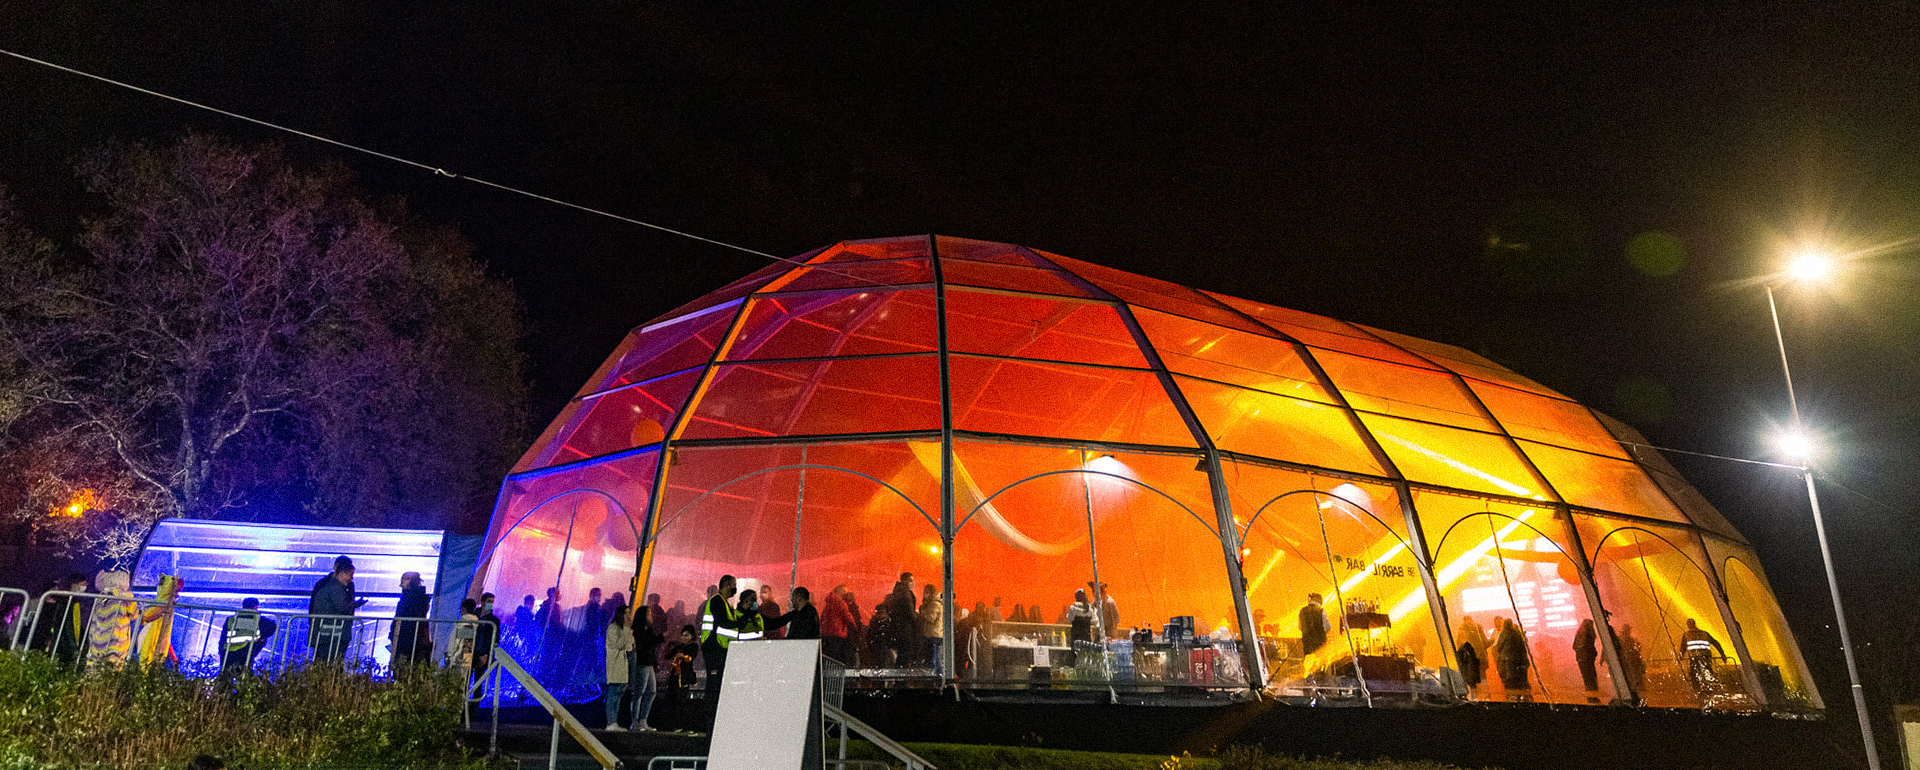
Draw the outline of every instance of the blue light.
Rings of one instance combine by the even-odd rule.
[[[432,530],[339,528],[174,519],[158,522],[136,560],[132,583],[135,596],[151,598],[161,575],[170,574],[184,579],[181,603],[237,608],[242,598],[259,597],[263,610],[298,614],[307,611],[307,598],[315,584],[331,573],[335,558],[344,554],[354,561],[356,596],[369,600],[356,614],[368,618],[391,618],[400,595],[399,578],[405,572],[419,572],[431,593],[438,575],[444,532]],[[216,622],[176,622],[174,634],[176,649],[200,650],[219,632]],[[386,651],[383,646],[374,653],[384,666]]]

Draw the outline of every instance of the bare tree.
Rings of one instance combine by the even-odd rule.
[[[449,522],[486,493],[461,485],[494,485],[521,439],[525,387],[517,344],[520,315],[510,289],[485,275],[456,235],[423,227],[404,215],[367,205],[342,170],[296,171],[275,147],[245,148],[196,134],[168,146],[113,145],[80,164],[81,177],[105,205],[79,232],[79,254],[66,255],[13,227],[0,245],[0,360],[29,374],[33,385],[10,397],[22,407],[10,430],[14,450],[28,457],[53,452],[68,474],[93,467],[91,482],[118,495],[99,504],[121,541],[137,537],[154,521],[167,516],[221,518],[263,497],[300,503],[320,522],[392,523],[407,505],[407,520]],[[406,474],[401,468],[444,456],[461,468]],[[86,548],[129,557],[125,544],[91,540]],[[38,495],[15,513],[39,516],[48,500]],[[47,458],[10,467],[51,467]],[[110,466],[113,485],[97,477]]]

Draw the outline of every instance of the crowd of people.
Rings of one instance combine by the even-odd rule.
[[[531,662],[537,676],[551,687],[593,681],[602,687],[608,729],[652,730],[655,699],[664,699],[677,714],[669,719],[694,727],[712,710],[724,679],[728,651],[734,643],[765,639],[822,639],[826,654],[847,664],[895,667],[938,667],[946,617],[937,586],[916,586],[912,573],[904,573],[870,617],[863,613],[854,594],[841,584],[816,606],[810,588],[795,587],[783,597],[766,584],[740,591],[742,581],[728,574],[706,588],[706,598],[690,612],[684,600],[665,607],[660,594],[650,594],[642,605],[628,607],[621,592],[603,598],[600,589],[590,589],[586,603],[565,608],[558,588],[549,588],[544,603],[529,595],[501,625],[503,646]]]
[[[1455,659],[1467,689],[1478,697],[1486,694],[1481,687],[1488,680],[1489,668],[1498,681],[1505,701],[1527,702],[1532,700],[1537,675],[1533,670],[1537,662],[1550,659],[1546,651],[1534,649],[1521,625],[1504,616],[1495,617],[1495,629],[1490,633],[1471,616],[1463,618],[1454,635],[1456,640]],[[1685,679],[1695,698],[1704,703],[1723,686],[1714,664],[1728,660],[1720,641],[1688,618],[1675,655],[1684,666]],[[1571,640],[1571,650],[1588,703],[1601,703],[1601,665],[1614,665],[1603,659],[1599,626],[1591,619],[1583,619]],[[1633,693],[1646,693],[1648,666],[1642,644],[1629,623],[1616,630],[1610,622],[1603,626],[1612,639],[1622,680]]]
[[[453,633],[452,648],[437,657],[428,620],[430,598],[418,572],[401,575],[399,603],[385,637],[394,665],[443,660],[484,672],[497,643],[525,664],[549,689],[598,688],[604,693],[608,728],[648,730],[656,696],[684,704],[700,699],[708,711],[717,701],[731,644],[765,638],[821,639],[824,654],[851,668],[919,670],[942,674],[947,612],[940,589],[903,572],[869,614],[847,584],[836,585],[817,603],[807,587],[795,587],[782,598],[771,586],[723,575],[693,610],[682,600],[665,607],[659,593],[632,607],[623,593],[591,588],[580,605],[566,606],[559,587],[547,588],[544,602],[529,594],[505,617],[496,612],[493,593],[463,601],[460,617],[475,623]],[[958,608],[954,621],[957,676],[978,677],[983,653],[1005,624],[1032,623],[1066,627],[1061,640],[1071,646],[1126,637],[1115,601],[1102,584],[1091,583],[1049,620],[1038,604],[1004,610],[1001,597]],[[1547,651],[1532,648],[1525,630],[1511,618],[1496,616],[1491,632],[1469,615],[1455,632],[1454,660],[1463,685],[1476,696],[1531,701]],[[353,560],[342,555],[311,590],[306,640],[316,661],[339,661],[353,643],[353,615],[366,601],[356,595]],[[1632,627],[1581,621],[1570,648],[1588,701],[1601,702],[1600,667],[1618,665],[1621,678],[1635,692],[1645,692],[1648,664]],[[40,619],[22,641],[66,661],[91,658],[89,632],[117,622],[99,608],[120,603],[64,594],[47,596],[28,616]],[[280,629],[250,598],[220,625],[220,672],[230,676],[251,670],[254,659]],[[1715,664],[1728,658],[1719,641],[1689,618],[1674,650],[1687,684],[1703,700],[1719,686]],[[127,602],[126,625],[140,630],[139,660],[167,654],[172,598],[181,590],[177,579],[161,588],[163,604]],[[1319,594],[1310,594],[1298,613],[1301,653],[1312,656],[1326,646],[1335,628]],[[23,622],[23,603],[0,604],[0,642],[12,640],[6,627]],[[76,573],[54,587],[85,594],[90,579]],[[101,591],[132,597],[120,580],[103,572]],[[1603,659],[1602,627],[1618,655],[1616,662]],[[1497,678],[1499,695],[1482,687]]]

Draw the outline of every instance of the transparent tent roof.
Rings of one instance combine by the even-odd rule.
[[[490,532],[480,582],[503,597],[557,595],[560,609],[595,589],[658,592],[696,608],[718,574],[752,575],[754,585],[810,585],[859,611],[910,571],[958,610],[1042,591],[1049,622],[1077,585],[1118,606],[1102,626],[1152,630],[1184,617],[1218,636],[1225,663],[1204,673],[1213,686],[1267,687],[1291,696],[1339,667],[1304,654],[1298,604],[1312,591],[1340,608],[1365,607],[1368,639],[1347,639],[1347,672],[1454,669],[1447,651],[1510,619],[1543,648],[1535,688],[1564,703],[1597,696],[1564,654],[1586,623],[1610,616],[1633,623],[1600,644],[1622,671],[1597,685],[1608,698],[1629,689],[1656,705],[1701,706],[1710,700],[1669,654],[1691,621],[1737,647],[1739,705],[1714,699],[1720,708],[1819,702],[1746,540],[1630,428],[1471,350],[1158,280],[1026,247],[934,235],[843,242],[771,265],[634,329],[549,426],[508,476]],[[986,682],[1025,679],[1003,665],[998,637],[991,655],[909,670],[950,680],[972,669]],[[1617,656],[1644,640],[1649,659],[1641,682]],[[1109,667],[1091,676],[1111,685],[1122,677]],[[1040,622],[1025,641],[1047,638]]]

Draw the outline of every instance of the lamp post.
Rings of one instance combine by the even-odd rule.
[[[1863,741],[1870,770],[1881,770],[1869,715],[1842,606],[1842,602],[1817,495],[1812,464],[1810,439],[1805,431],[1798,408],[1773,291],[1774,281],[1769,281],[1765,286],[1770,312],[1789,400],[1793,439],[1798,445],[1794,447],[1805,484],[1831,596],[1850,683],[1851,693],[1862,733]],[[1826,275],[1827,262],[1815,256],[1802,256],[1790,267],[1784,280],[1812,280]]]

